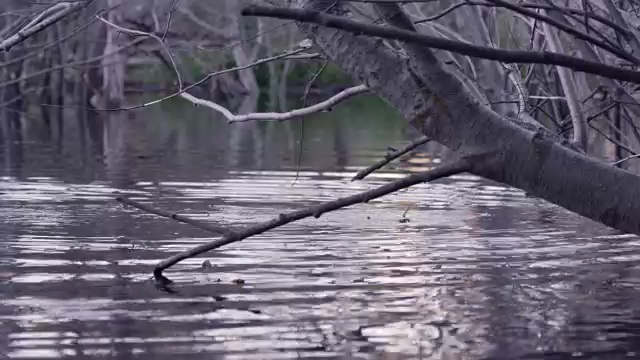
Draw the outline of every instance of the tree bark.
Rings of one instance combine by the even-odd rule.
[[[547,137],[542,130],[532,131],[502,117],[477,101],[462,84],[433,54],[428,48],[404,43],[409,59],[404,58],[374,39],[310,23],[297,24],[332,61],[355,80],[363,83],[397,110],[426,136],[463,155],[485,152],[494,152],[493,160],[479,164],[471,170],[475,174],[519,188],[583,216],[625,232],[640,234],[640,177],[628,172],[608,165],[563,146]],[[296,6],[319,11],[330,8],[329,13],[345,16],[347,12],[333,1],[321,0],[297,0]],[[403,12],[387,20],[395,25],[403,24]]]

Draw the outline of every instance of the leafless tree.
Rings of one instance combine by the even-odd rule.
[[[567,2],[544,0],[519,1],[497,0],[475,1],[318,0],[201,2],[184,0],[123,1],[109,0],[107,6],[90,1],[62,2],[46,6],[11,2],[1,5],[3,13],[0,47],[7,50],[2,67],[4,101],[27,98],[29,90],[41,87],[51,92],[46,101],[63,107],[64,99],[56,101],[71,76],[101,100],[92,102],[97,111],[124,111],[153,105],[174,97],[206,107],[226,117],[230,123],[275,120],[293,120],[330,107],[343,100],[365,92],[377,94],[425,136],[360,173],[359,180],[417,145],[431,140],[457,153],[458,158],[430,171],[414,175],[367,192],[277,217],[271,221],[240,229],[204,223],[156,209],[124,196],[117,199],[127,204],[222,235],[220,239],[162,261],[155,269],[156,279],[165,280],[162,271],[182,260],[294,221],[379,197],[409,186],[462,172],[467,172],[516,187],[586,217],[624,232],[640,234],[640,178],[638,174],[640,135],[636,119],[640,113],[640,17],[633,1],[600,0]],[[330,61],[353,80],[352,86],[314,104],[291,110],[282,103],[289,63],[320,60]],[[151,63],[163,67],[172,78],[166,93],[151,101],[131,104],[124,94],[126,74],[140,64]],[[269,73],[270,112],[255,112],[257,85],[255,71],[260,64],[267,64]],[[222,89],[224,93],[244,93],[243,106],[231,105],[210,92]],[[195,62],[206,72],[199,78],[184,73],[187,62]],[[38,59],[36,49],[47,49],[47,56]],[[94,41],[82,40],[77,36],[90,36]],[[56,71],[78,67],[72,71]]]

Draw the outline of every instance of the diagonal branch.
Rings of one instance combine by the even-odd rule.
[[[120,202],[150,213],[180,221],[217,234],[224,233],[221,238],[198,246],[170,257],[158,263],[154,270],[154,278],[160,283],[165,285],[172,282],[162,274],[167,269],[183,260],[188,259],[232,243],[237,242],[252,236],[258,235],[278,227],[309,217],[319,218],[322,214],[360,203],[365,203],[369,201],[418,184],[432,181],[471,170],[488,157],[490,153],[464,157],[456,161],[425,172],[413,174],[370,190],[292,212],[280,214],[274,219],[236,230],[228,229],[217,226],[204,224],[199,221],[153,208],[122,196],[115,198]]]
[[[115,199],[122,203],[136,208],[143,211],[162,217],[178,221],[206,231],[221,235],[229,235],[233,233],[233,231],[226,227],[216,225],[207,223],[174,213],[159,209],[156,209],[150,206],[138,202],[124,196],[119,196]]]

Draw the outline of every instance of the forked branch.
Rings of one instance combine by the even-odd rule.
[[[232,243],[254,236],[295,221],[310,217],[319,218],[322,214],[360,203],[365,203],[369,201],[414,185],[431,181],[468,171],[478,165],[478,160],[482,160],[485,155],[477,155],[462,158],[429,171],[413,174],[370,190],[313,206],[297,211],[281,214],[273,219],[240,229],[233,229],[213,225],[209,225],[187,217],[159,210],[122,196],[115,198],[120,202],[153,214],[185,223],[218,234],[224,234],[221,238],[198,246],[170,257],[158,263],[154,270],[154,276],[157,282],[164,285],[172,282],[163,275],[163,271],[183,260],[188,259]]]

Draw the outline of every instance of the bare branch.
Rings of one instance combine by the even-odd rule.
[[[4,40],[0,41],[0,51],[7,51],[14,46],[20,43],[39,32],[52,25],[71,14],[83,8],[89,4],[91,0],[86,1],[66,2],[59,2],[47,9],[30,22],[15,34]]]
[[[163,217],[187,224],[197,228],[221,235],[228,235],[233,233],[229,228],[203,222],[181,215],[154,208],[130,199],[124,196],[117,196],[116,200],[124,204],[137,208],[141,210],[158,216]]]
[[[468,171],[487,155],[477,155],[473,157],[466,157],[451,163],[443,165],[432,170],[411,175],[384,185],[374,189],[320,204],[289,213],[283,213],[274,219],[241,229],[235,230],[227,229],[223,230],[216,226],[203,226],[199,224],[199,228],[219,234],[223,231],[228,232],[221,238],[211,242],[197,246],[189,250],[177,254],[157,264],[154,270],[154,276],[159,283],[166,284],[171,282],[162,273],[167,269],[183,260],[191,258],[229,244],[254,236],[295,221],[310,217],[319,218],[322,214],[360,203],[365,203],[369,201],[411,186],[435,180]],[[154,209],[124,197],[117,197],[116,200],[154,214],[185,222],[188,218]],[[190,224],[199,222],[189,219]]]
[[[291,111],[279,113],[275,112],[257,113],[252,113],[240,115],[235,115],[224,107],[212,101],[198,98],[186,92],[180,94],[180,97],[191,102],[196,105],[202,105],[212,109],[220,113],[227,118],[229,123],[253,121],[280,121],[292,119],[298,117],[304,116],[327,110],[339,103],[356,95],[370,91],[368,87],[364,85],[358,85],[344,90],[326,100],[314,105],[297,109]]]
[[[629,156],[625,158],[624,158],[612,163],[611,165],[617,165],[627,161],[631,159],[640,158],[640,154],[636,154],[634,155]]]

